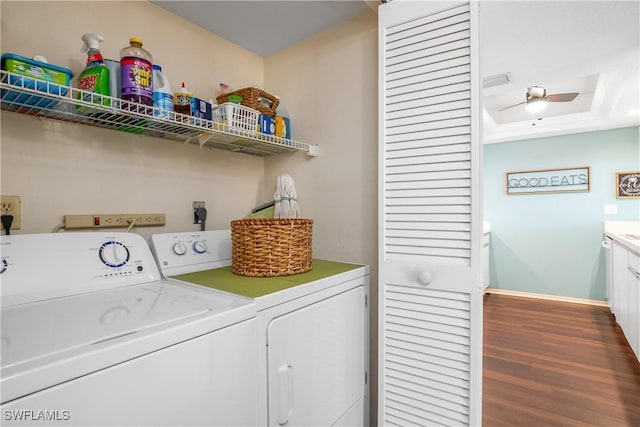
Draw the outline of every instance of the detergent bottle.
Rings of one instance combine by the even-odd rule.
[[[87,63],[85,68],[78,77],[78,88],[86,92],[78,94],[78,99],[85,101],[109,106],[110,102],[109,98],[104,98],[110,96],[110,73],[108,68],[105,64],[100,49],[100,43],[105,39],[97,33],[86,33],[81,36],[83,43],[81,51],[87,54]],[[75,107],[84,112],[87,108],[79,105]]]
[[[173,95],[169,81],[163,73],[160,65],[153,64],[153,79],[154,83],[153,98],[153,104],[156,109],[154,112],[154,116],[158,116],[164,118],[173,118],[174,105],[173,102]]]
[[[125,47],[120,51],[121,85],[121,97],[123,101],[132,101],[136,103],[153,106],[153,72],[152,65],[153,59],[151,54],[142,47],[143,43],[141,39],[133,37],[129,39],[130,45]],[[135,105],[128,105],[128,109],[137,109]],[[151,113],[145,109],[145,113]]]

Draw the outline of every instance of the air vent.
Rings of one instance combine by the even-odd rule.
[[[487,77],[483,79],[483,88],[488,88],[496,86],[508,84],[512,79],[510,73],[504,73],[496,75]]]

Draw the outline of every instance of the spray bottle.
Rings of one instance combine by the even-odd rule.
[[[87,64],[85,68],[78,77],[78,88],[86,92],[78,95],[78,98],[88,102],[110,106],[110,100],[102,96],[110,96],[110,80],[109,69],[105,64],[102,55],[99,50],[100,44],[104,39],[99,34],[93,33],[87,33],[82,35],[83,44],[80,52],[87,53]],[[77,106],[79,110],[87,107]]]

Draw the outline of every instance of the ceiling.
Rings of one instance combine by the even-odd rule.
[[[640,2],[636,1],[490,1],[481,3],[480,24],[481,71],[484,78],[508,72],[512,79],[508,84],[483,89],[485,143],[628,126],[640,126],[640,73],[638,67],[640,63]],[[580,93],[573,102],[550,103],[545,111],[537,115],[527,112],[523,105],[501,111],[497,110],[524,101],[527,88],[535,85],[545,87],[548,94],[576,92]],[[628,113],[635,109],[635,114]]]
[[[363,0],[343,0],[317,1],[313,0],[255,1],[238,0],[232,1],[186,1],[151,1],[157,5],[209,31],[261,56],[266,57],[339,24],[357,17],[372,10]]]
[[[480,6],[480,59],[483,78],[509,74],[509,83],[485,88],[483,94],[484,142],[489,143],[640,125],[640,2],[636,0],[626,1],[481,1]],[[379,2],[357,0],[291,1],[153,1],[159,6],[261,56],[268,56],[332,27],[366,13],[375,13]],[[573,102],[551,103],[542,113],[531,114],[521,105],[501,111],[505,107],[523,102],[527,88],[535,85],[546,88],[548,94],[575,92],[580,93]]]

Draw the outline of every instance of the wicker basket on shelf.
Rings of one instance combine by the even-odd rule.
[[[242,97],[241,105],[243,105],[259,111],[263,114],[271,116],[274,116],[280,100],[276,97],[256,87],[248,87],[231,92],[222,94],[216,97],[217,103],[222,104],[229,101],[229,96],[234,95],[238,95]]]
[[[232,272],[239,275],[257,277],[273,277],[302,273],[312,269],[312,235],[313,219],[293,219],[269,218],[267,219],[249,219],[235,220],[231,222],[232,256]]]

